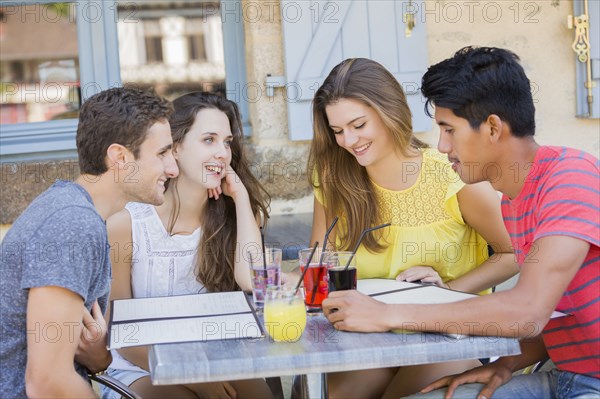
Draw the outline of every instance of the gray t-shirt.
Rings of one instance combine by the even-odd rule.
[[[0,326],[1,332],[0,355],[0,398],[25,398],[25,371],[27,356],[27,337],[40,340],[46,339],[50,342],[57,339],[57,334],[73,334],[73,325],[61,326],[56,323],[46,326],[31,326],[27,332],[26,315],[29,288],[48,286],[57,286],[66,288],[82,297],[88,310],[97,298],[103,313],[106,308],[111,279],[110,250],[105,222],[97,212],[88,193],[78,184],[60,180],[34,200],[8,231],[1,245],[0,272]],[[84,368],[75,362],[76,369],[82,376],[86,375]]]

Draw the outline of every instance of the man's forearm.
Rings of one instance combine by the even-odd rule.
[[[498,336],[517,338],[529,338],[539,335],[548,320],[548,315],[536,315],[532,308],[515,302],[518,295],[509,291],[505,291],[494,294],[478,297],[464,301],[433,305],[387,305],[388,323],[389,329],[399,329],[457,334]]]
[[[497,360],[497,362],[502,364],[514,372],[522,369],[538,362],[548,359],[548,354],[541,335],[536,337],[520,340],[521,354],[519,355],[503,357]]]
[[[505,281],[518,273],[519,269],[515,261],[515,255],[512,253],[498,253],[468,273],[448,283],[451,289],[464,292],[477,293],[481,292]]]
[[[26,378],[26,393],[29,398],[46,398],[50,397],[57,398],[98,398],[91,385],[86,381],[77,373],[74,371],[63,374],[58,371],[49,371],[45,377],[37,377]]]

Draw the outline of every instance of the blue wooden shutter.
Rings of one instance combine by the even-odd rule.
[[[592,118],[600,118],[600,18],[600,1],[594,0],[588,0],[589,33],[590,47],[591,71],[592,92],[593,100],[591,114],[587,101],[588,91],[585,85],[588,79],[587,72],[586,63],[578,61],[576,57],[577,111],[577,115],[581,117]],[[574,16],[576,17],[584,13],[584,7],[583,0],[575,0],[573,6]]]
[[[311,101],[317,89],[334,66],[346,58],[365,57],[378,61],[387,67],[404,87],[413,116],[413,127],[415,131],[428,131],[431,127],[431,120],[424,114],[423,103],[419,90],[421,78],[427,67],[426,27],[418,20],[410,38],[405,37],[404,12],[422,9],[422,1],[413,1],[413,8],[407,8],[407,2],[398,0],[368,0],[308,1],[282,0],[281,7],[284,38],[289,137],[293,140],[306,140],[312,138]]]
[[[594,82],[593,93],[594,102],[593,107],[592,118],[600,118],[600,2],[596,1],[589,1],[590,27],[590,42],[591,47],[590,51],[592,80]]]

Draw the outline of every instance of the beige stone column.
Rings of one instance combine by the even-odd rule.
[[[310,141],[292,141],[288,139],[286,97],[285,88],[275,88],[273,97],[268,97],[264,81],[268,74],[275,76],[284,76],[283,35],[280,14],[280,2],[276,0],[243,0],[241,4],[241,13],[244,23],[248,87],[242,89],[241,96],[249,102],[250,113],[249,117],[252,128],[252,134],[248,145],[253,171],[272,196],[272,214],[289,213],[312,212],[312,194],[306,178],[306,162]]]

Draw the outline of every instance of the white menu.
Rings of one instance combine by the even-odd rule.
[[[115,349],[134,346],[166,343],[264,337],[264,333],[254,310],[242,291],[163,297],[127,299],[111,301],[111,316],[109,324],[109,349]]]
[[[411,283],[400,281],[384,279],[366,279],[357,281],[357,290],[382,302],[389,304],[438,304],[455,302],[475,297],[478,295],[442,288],[434,285]],[[568,315],[558,311],[554,311],[550,318],[554,318],[566,316]]]

